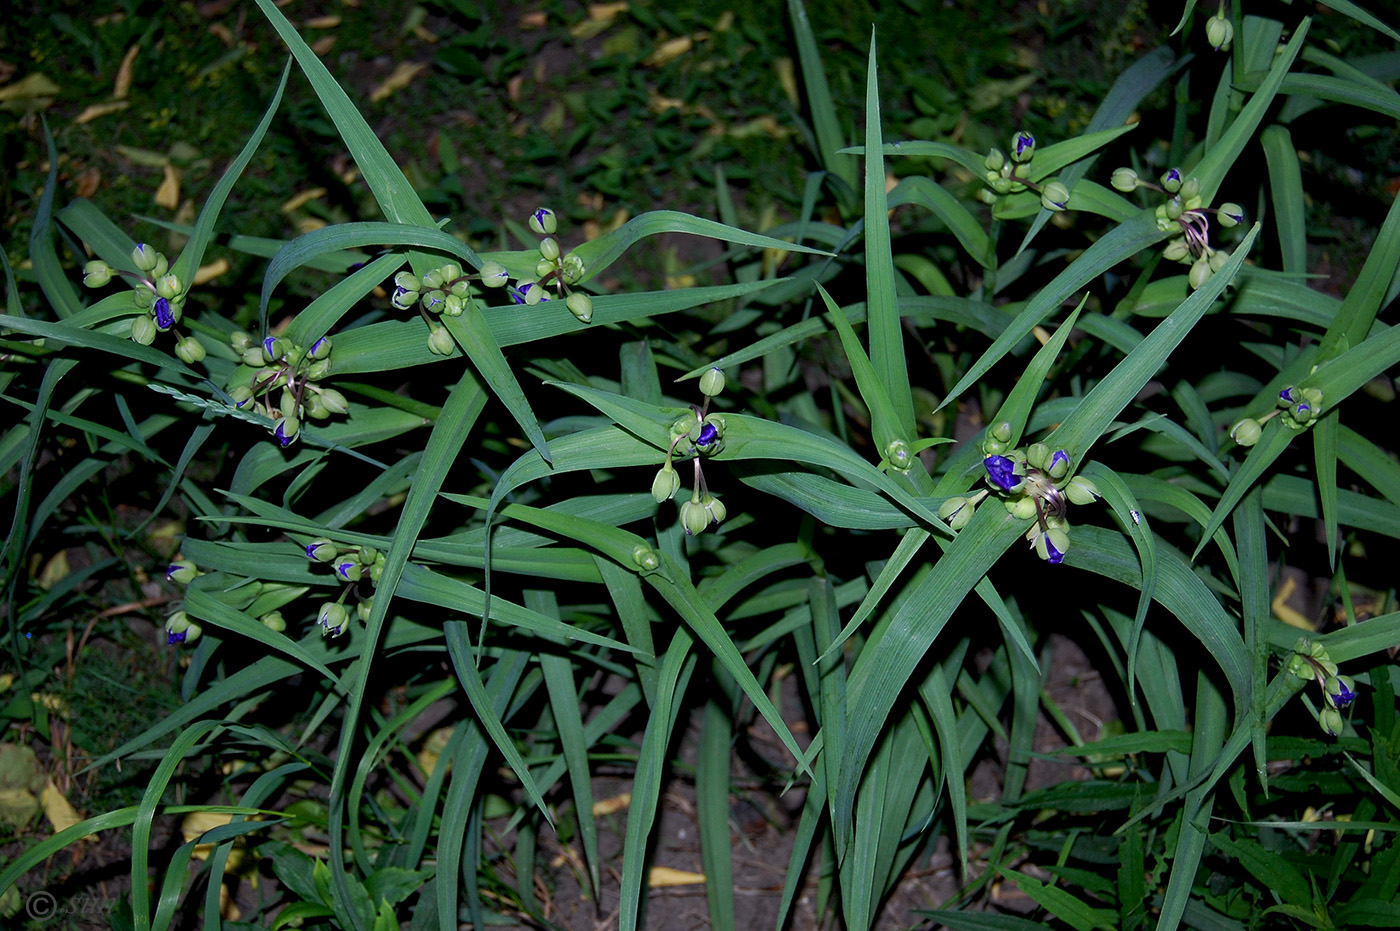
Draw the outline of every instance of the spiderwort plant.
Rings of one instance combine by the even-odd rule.
[[[677,455],[690,455],[693,465],[693,490],[690,499],[682,504],[680,510],[681,524],[687,535],[696,535],[724,520],[727,513],[725,506],[708,490],[701,463],[702,457],[712,455],[722,448],[726,424],[723,414],[709,412],[710,401],[724,390],[726,380],[723,371],[713,367],[700,376],[699,386],[704,398],[703,404],[671,423],[670,440],[664,464],[654,477],[651,489],[653,498],[660,503],[673,497],[680,488],[681,479],[673,464]]]
[[[1286,669],[1293,677],[1300,689],[1307,683],[1315,683],[1322,694],[1322,708],[1317,714],[1318,726],[1330,736],[1336,737],[1341,733],[1344,723],[1341,712],[1349,708],[1357,698],[1355,681],[1349,676],[1339,674],[1337,664],[1332,661],[1323,645],[1307,638],[1299,638],[1294,645],[1286,664]]]
[[[1179,168],[1168,168],[1155,183],[1142,179],[1133,169],[1124,167],[1113,171],[1111,183],[1118,190],[1128,194],[1139,189],[1151,190],[1166,195],[1164,202],[1158,204],[1154,211],[1158,229],[1162,232],[1177,231],[1179,235],[1169,240],[1161,252],[1166,259],[1190,266],[1188,281],[1193,290],[1198,289],[1222,267],[1230,257],[1229,250],[1212,246],[1210,240],[1210,219],[1212,215],[1222,228],[1232,228],[1243,222],[1245,213],[1238,204],[1227,202],[1216,208],[1204,207],[1199,179],[1183,175]]]
[[[245,368],[240,369],[228,393],[236,406],[241,409],[260,401],[263,411],[274,421],[273,434],[281,446],[287,447],[298,437],[302,422],[307,419],[322,420],[349,412],[349,401],[341,391],[320,383],[331,375],[332,338],[323,335],[308,347],[300,346],[283,337],[269,335],[260,341],[245,331],[235,331],[230,338],[230,346],[241,358]]]
[[[169,261],[165,255],[146,243],[137,243],[131,255],[132,264],[138,271],[134,273],[114,268],[100,259],[91,260],[84,265],[83,285],[94,289],[104,287],[115,277],[121,277],[131,284],[132,305],[141,312],[131,319],[129,337],[142,345],[152,345],[159,334],[174,332],[175,340],[174,353],[186,364],[194,365],[204,360],[207,350],[193,334],[180,335],[176,328],[182,319],[189,288],[178,276],[169,272]]]

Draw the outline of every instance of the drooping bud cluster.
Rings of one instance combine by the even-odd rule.
[[[231,336],[230,345],[242,358],[243,364],[255,370],[247,384],[235,384],[229,391],[235,405],[242,408],[256,402],[262,405],[266,414],[275,421],[273,433],[284,448],[295,440],[305,419],[323,420],[349,411],[349,402],[339,390],[318,384],[331,373],[332,339],[323,336],[307,348],[282,337],[269,336],[259,341],[246,332],[238,331]]]
[[[1287,671],[1303,683],[1314,682],[1322,690],[1323,706],[1317,716],[1318,724],[1325,733],[1335,737],[1342,731],[1344,724],[1341,713],[1349,707],[1357,697],[1355,682],[1350,676],[1339,675],[1337,665],[1330,658],[1322,645],[1301,637],[1295,644],[1286,664]]]
[[[1031,163],[1037,142],[1031,132],[1019,131],[1012,137],[1010,158],[995,147],[990,150],[984,161],[986,170],[985,179],[987,186],[978,192],[979,199],[988,204],[995,204],[999,197],[1024,191],[1028,189],[1039,192],[1043,209],[1059,212],[1065,210],[1071,193],[1063,183],[1053,179],[1039,185],[1030,179]]]
[[[395,275],[391,304],[402,311],[418,306],[430,329],[428,344],[434,354],[450,356],[456,345],[450,334],[432,319],[437,316],[458,316],[470,309],[474,294],[471,284],[476,283],[486,289],[504,289],[516,305],[533,306],[561,298],[570,313],[584,323],[591,321],[593,310],[591,298],[587,294],[572,289],[584,276],[586,270],[582,259],[572,252],[563,254],[553,234],[557,228],[557,218],[551,209],[540,207],[530,214],[528,225],[532,231],[543,237],[539,245],[540,258],[535,267],[535,277],[521,277],[512,282],[508,269],[497,261],[485,261],[477,274],[466,274],[458,263],[448,263],[427,273],[420,279],[411,272],[402,271]]]
[[[356,596],[355,613],[361,622],[367,622],[373,607],[373,595],[360,595],[357,584],[367,580],[372,587],[377,586],[386,562],[386,554],[370,546],[344,546],[324,538],[317,538],[305,546],[305,554],[309,560],[328,566],[339,580],[346,583],[338,600],[321,604],[317,614],[317,620],[323,636],[340,636],[348,627],[350,612],[343,604],[353,592]]]
[[[1276,409],[1258,417],[1247,417],[1240,420],[1231,428],[1230,437],[1241,447],[1255,446],[1262,434],[1263,424],[1275,416],[1282,415],[1284,425],[1296,431],[1306,429],[1318,418],[1322,409],[1324,397],[1322,391],[1314,387],[1301,388],[1294,386],[1286,386],[1279,393],[1276,403]]]
[[[115,275],[130,281],[133,306],[145,312],[132,317],[130,339],[142,345],[152,345],[158,334],[173,331],[182,318],[188,287],[178,276],[170,273],[168,258],[148,244],[137,243],[130,258],[139,273],[135,274],[114,268],[100,259],[87,262],[84,268],[83,282],[86,287],[99,288],[108,284]],[[193,335],[180,336],[177,331],[174,352],[186,364],[195,364],[205,359],[206,349]]]
[[[682,525],[687,535],[695,535],[724,520],[727,512],[722,502],[708,491],[701,466],[701,458],[716,453],[722,448],[726,425],[724,414],[708,412],[711,399],[723,391],[726,379],[721,369],[712,368],[700,377],[700,389],[705,398],[702,407],[692,409],[672,423],[666,461],[654,477],[651,490],[654,499],[660,503],[672,498],[681,487],[681,479],[672,462],[678,456],[689,455],[693,461],[694,479],[692,497],[681,505],[680,514]]]
[[[1117,168],[1112,175],[1112,187],[1127,194],[1140,188],[1155,190],[1167,195],[1165,201],[1157,206],[1155,212],[1157,227],[1162,232],[1176,230],[1181,234],[1168,241],[1163,250],[1164,258],[1190,266],[1188,281],[1192,289],[1198,289],[1218,271],[1231,256],[1228,250],[1211,247],[1209,240],[1210,216],[1214,215],[1220,226],[1230,229],[1244,220],[1244,211],[1238,204],[1226,203],[1217,208],[1204,207],[1200,192],[1200,181],[1193,177],[1184,177],[1178,168],[1170,168],[1162,175],[1157,184],[1144,180],[1131,168]]]
[[[1044,443],[1033,443],[1024,450],[1008,447],[1014,432],[1009,423],[1001,422],[990,427],[982,444],[986,482],[1001,499],[1007,511],[1020,520],[1035,520],[1026,535],[1026,540],[1042,559],[1053,564],[1059,564],[1070,547],[1069,526],[1066,515],[1069,504],[1090,504],[1101,498],[1098,489],[1089,478],[1072,474],[1072,464],[1066,451],[1052,449]],[[971,496],[950,498],[939,507],[939,517],[957,531],[967,524],[977,506],[990,492],[982,491]]]

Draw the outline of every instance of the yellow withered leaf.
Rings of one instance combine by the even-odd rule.
[[[313,18],[304,23],[305,28],[312,29],[330,29],[338,27],[341,23],[341,17],[337,15],[326,15]]]
[[[283,214],[288,214],[297,210],[308,203],[326,196],[328,190],[323,187],[315,187],[298,193],[281,205],[280,210]]]
[[[683,36],[663,42],[650,56],[643,60],[643,64],[650,67],[656,67],[667,63],[689,52],[693,46],[693,39],[689,36]]]
[[[595,817],[612,814],[624,810],[630,805],[631,797],[630,793],[623,793],[608,799],[595,800],[593,807],[593,813]]]
[[[180,189],[181,171],[171,164],[166,164],[163,169],[163,179],[155,194],[154,202],[158,206],[172,210],[176,209],[180,202]]]
[[[202,266],[196,271],[193,284],[198,285],[205,284],[230,270],[230,263],[224,258],[220,258],[215,261]]]
[[[114,84],[113,98],[117,100],[123,100],[127,97],[133,78],[134,62],[140,50],[139,45],[132,45],[125,54],[119,67]]]
[[[116,100],[87,106],[73,121],[77,124],[84,124],[106,115],[126,109],[130,105],[128,100]]]
[[[419,73],[427,67],[426,63],[410,62],[399,63],[392,74],[370,92],[370,102],[378,102],[383,100],[409,85]]]
[[[56,833],[67,829],[81,822],[84,818],[71,804],[53,782],[49,780],[41,795],[41,803],[45,814]],[[96,835],[86,835],[82,840],[95,843],[98,839]]]
[[[705,884],[706,879],[704,874],[658,866],[650,868],[648,881],[651,888],[660,887]]]

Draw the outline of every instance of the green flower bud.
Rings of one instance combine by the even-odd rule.
[[[533,211],[529,219],[529,225],[532,231],[541,235],[553,235],[557,228],[557,220],[553,211],[547,208],[541,207]]]
[[[1114,171],[1111,180],[1111,186],[1122,193],[1130,193],[1138,188],[1139,182],[1138,175],[1132,168],[1120,167]]]
[[[185,336],[177,341],[175,348],[175,353],[184,363],[192,365],[200,362],[206,357],[206,350],[195,336]]]
[[[687,535],[697,535],[703,532],[710,524],[710,515],[705,506],[696,498],[690,499],[681,506],[681,523]]]
[[[577,319],[584,323],[590,323],[593,313],[593,305],[590,297],[582,292],[572,292],[566,300],[566,307]]]
[[[1208,263],[1212,273],[1217,272],[1221,269],[1230,258],[1230,254],[1228,250],[1218,249],[1211,252],[1208,258]]]
[[[991,206],[997,202],[997,195],[994,191],[987,188],[982,188],[977,191],[976,196],[978,200]]]
[[[1034,153],[1036,142],[1032,134],[1024,131],[1019,131],[1013,137],[1011,145],[1011,158],[1018,163],[1023,163],[1029,161]]]
[[[673,497],[680,487],[680,477],[669,461],[657,472],[653,481],[651,492],[654,499],[660,503]]]
[[[277,421],[274,430],[274,436],[284,449],[291,444],[299,433],[300,421],[294,417],[284,417]]]
[[[174,645],[182,643],[188,645],[193,643],[200,637],[202,630],[198,624],[191,620],[186,612],[178,611],[168,617],[165,627],[167,635],[167,645]]]
[[[1039,534],[1035,541],[1034,546],[1039,557],[1053,564],[1059,564],[1070,547],[1070,540],[1066,531],[1058,527],[1051,526],[1046,533]]]
[[[164,276],[168,271],[169,267],[167,257],[162,253],[157,252],[156,255],[157,260],[154,268],[150,270],[150,277],[157,278]]]
[[[323,388],[316,394],[329,412],[336,414],[348,414],[348,401],[342,393],[332,388]]]
[[[156,294],[169,300],[174,299],[181,291],[181,282],[177,275],[169,274],[158,278],[155,283]]]
[[[1199,202],[1192,206],[1190,202],[1195,201],[1199,201],[1200,185],[1200,180],[1194,177],[1189,177],[1183,181],[1178,195],[1184,201],[1188,203],[1188,209],[1194,209],[1194,207],[1199,207]]]
[[[251,401],[254,395],[251,387],[247,385],[237,385],[229,391],[230,397],[235,407],[241,408]]]
[[[1231,21],[1218,15],[1207,19],[1206,30],[1208,42],[1216,51],[1228,51],[1231,45],[1233,37],[1233,26]]]
[[[555,263],[545,259],[540,259],[537,263],[535,270],[536,277],[539,279],[544,279],[557,269]]]
[[[1175,194],[1181,189],[1183,180],[1179,169],[1175,168],[1170,168],[1160,177],[1160,184],[1168,193]]]
[[[1057,180],[1048,183],[1043,186],[1041,194],[1041,206],[1052,211],[1063,211],[1070,196],[1068,188]]]
[[[281,392],[279,399],[279,409],[283,417],[297,417],[299,410],[299,401],[291,389],[284,388]]]
[[[319,395],[312,393],[306,395],[303,400],[303,414],[310,419],[319,420],[325,420],[329,418],[332,412],[327,408]]]
[[[142,272],[149,272],[155,269],[159,260],[159,253],[152,247],[143,243],[138,243],[132,251],[131,258],[133,265]]]
[[[431,352],[438,355],[449,356],[453,354],[456,346],[455,341],[449,332],[444,327],[435,327],[430,333],[428,340],[428,346]]]
[[[1078,505],[1085,505],[1095,503],[1101,496],[1096,484],[1090,479],[1081,475],[1075,475],[1062,490],[1071,503]]]
[[[422,290],[422,282],[411,271],[405,270],[401,270],[395,274],[393,281],[396,288],[416,292]]]
[[[1043,470],[1047,469],[1052,450],[1045,444],[1038,442],[1029,445],[1025,451],[1025,457],[1028,464],[1037,469]]]
[[[726,377],[723,371],[717,367],[712,367],[700,376],[699,383],[700,392],[708,397],[713,397],[718,395],[725,389]]]
[[[632,556],[634,564],[643,572],[655,571],[660,565],[659,557],[652,549],[644,544],[639,544],[634,548]]]
[[[1344,721],[1339,711],[1332,707],[1326,707],[1318,713],[1318,723],[1323,732],[1333,737],[1337,736],[1344,730]]]
[[[1212,276],[1209,259],[1203,256],[1194,261],[1188,274],[1188,283],[1193,290],[1198,289]]]
[[[270,363],[279,361],[285,356],[287,346],[286,342],[277,338],[278,337],[268,336],[261,343],[263,361]]]
[[[435,289],[424,293],[420,297],[421,304],[424,310],[432,314],[440,314],[445,310],[447,295],[442,289]]]
[[[1163,250],[1163,257],[1173,262],[1191,262],[1190,248],[1183,237],[1178,237],[1169,241]]]
[[[1262,426],[1258,420],[1251,418],[1244,418],[1236,423],[1231,429],[1230,438],[1240,446],[1245,447],[1251,447],[1257,443],[1262,433]]]
[[[947,523],[951,529],[957,531],[966,526],[975,512],[975,506],[969,498],[961,496],[955,496],[942,503],[937,512],[939,518]]]
[[[361,623],[368,624],[373,608],[373,596],[369,596],[359,601],[356,606],[356,615]]]
[[[265,359],[263,353],[263,347],[259,344],[255,344],[244,351],[241,362],[245,365],[252,368],[260,368],[264,365]]]
[[[1005,155],[998,149],[994,147],[989,150],[984,160],[985,167],[992,172],[999,172],[1005,164],[1006,160]]]
[[[1164,212],[1167,218],[1174,221],[1180,218],[1184,210],[1184,205],[1181,197],[1173,197],[1163,205]]]
[[[252,335],[244,331],[239,330],[234,332],[229,339],[230,345],[234,352],[241,355],[249,349],[257,345],[257,342]]]
[[[496,288],[505,286],[509,281],[509,274],[504,265],[494,261],[487,261],[482,264],[480,271],[480,280],[485,287]]]
[[[462,298],[452,293],[447,293],[442,303],[441,312],[442,316],[452,317],[461,316],[464,310],[465,305]]]
[[[143,309],[147,309],[151,308],[157,296],[153,291],[143,286],[132,289],[131,293],[133,306]]]
[[[1006,421],[1001,421],[991,425],[988,429],[988,436],[1002,443],[1009,443],[1013,435],[1013,429],[1010,423]]]
[[[344,632],[349,620],[348,611],[340,604],[336,602],[323,603],[318,614],[318,624],[322,629],[322,636],[337,636]]]
[[[445,282],[441,267],[425,273],[422,279],[422,285],[421,290],[431,290],[440,289],[444,286]]]
[[[670,428],[669,433],[672,440],[689,435],[699,424],[699,419],[693,411],[689,411],[684,415],[673,422]]]
[[[329,375],[331,371],[331,363],[329,359],[319,359],[312,362],[306,369],[306,378],[310,381],[317,381]]]
[[[171,563],[168,567],[166,575],[167,581],[186,585],[199,575],[196,564],[188,560],[179,560]]]
[[[1232,202],[1227,202],[1218,209],[1216,213],[1217,222],[1224,228],[1231,228],[1243,221],[1245,215],[1242,206]]]
[[[539,286],[537,282],[529,279],[520,279],[515,286],[519,296],[515,299],[517,303],[522,303],[528,306],[534,306],[547,299],[545,288]]]
[[[438,287],[450,286],[459,279],[463,277],[463,269],[457,262],[449,262],[442,266],[438,270],[442,280]]]
[[[322,336],[313,343],[309,350],[307,350],[306,356],[313,360],[321,360],[327,358],[330,354],[332,347],[331,337],[326,336]]]
[[[328,563],[334,560],[340,551],[334,542],[326,538],[317,538],[309,543],[305,548],[306,558],[317,562]]]
[[[560,265],[560,276],[566,284],[573,285],[582,280],[586,271],[585,262],[578,256],[572,252],[565,255]]]
[[[1016,498],[1005,500],[1003,504],[1008,512],[1018,519],[1025,520],[1032,519],[1037,516],[1036,500],[1026,494]]]
[[[352,583],[357,582],[362,578],[364,567],[351,555],[336,557],[332,562],[332,566],[337,576],[343,581]]]
[[[280,633],[285,631],[287,625],[285,620],[280,611],[273,611],[261,616],[259,620],[264,626],[273,631]]]
[[[988,182],[994,192],[999,195],[1004,195],[1010,193],[1013,188],[1013,183],[1005,177],[998,176]]]
[[[83,285],[90,288],[98,288],[104,286],[110,282],[114,274],[114,270],[105,262],[101,260],[91,260],[84,265]]]
[[[714,524],[718,524],[724,521],[727,514],[727,510],[720,500],[716,496],[707,493],[702,500],[702,504]]]
[[[552,238],[544,238],[539,245],[539,250],[544,260],[553,263],[560,257],[560,250],[557,241]]]
[[[143,315],[132,319],[130,338],[136,343],[148,346],[153,343],[158,333],[158,329],[154,320],[149,315]]]

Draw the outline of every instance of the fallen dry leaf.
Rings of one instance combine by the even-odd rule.
[[[650,868],[648,881],[650,887],[658,887],[705,884],[705,874],[691,872],[658,866]]]
[[[83,124],[109,114],[129,108],[130,102],[126,100],[114,100],[108,102],[89,105],[73,120],[77,124]]]
[[[387,79],[371,91],[370,102],[378,102],[385,99],[400,90],[408,86],[418,74],[427,67],[426,63],[410,62],[405,62],[399,64]]]
[[[304,27],[310,29],[330,29],[337,28],[341,23],[341,17],[333,14],[316,17],[306,21]]]
[[[315,187],[295,195],[280,206],[280,211],[285,214],[291,213],[310,202],[326,196],[328,190],[323,187]]]
[[[42,793],[40,800],[46,816],[54,828],[55,833],[65,830],[83,821],[83,817],[69,802],[53,781],[49,780]],[[95,843],[98,839],[96,835],[90,834],[81,839]]]
[[[310,44],[314,54],[319,57],[327,54],[336,43],[338,37],[334,36],[325,36]]]
[[[596,800],[593,805],[593,813],[595,817],[612,814],[624,810],[630,805],[631,797],[630,793],[623,793],[608,799]]]
[[[0,109],[18,111],[45,109],[50,105],[60,90],[59,86],[44,74],[35,72],[18,81],[0,88]]]
[[[220,258],[213,262],[203,265],[197,270],[193,280],[194,285],[201,285],[205,284],[221,275],[226,274],[230,269],[230,263],[224,258]]]
[[[154,202],[158,206],[173,210],[179,206],[180,200],[180,189],[181,171],[172,165],[166,164],[163,169],[163,179],[155,195]]]
[[[100,189],[101,173],[96,167],[83,170],[75,179],[75,192],[78,197],[90,198]]]
[[[694,42],[691,36],[683,36],[664,42],[650,55],[642,63],[647,66],[652,67],[663,65],[683,55],[692,49]]]
[[[140,50],[139,45],[132,45],[126,52],[120,65],[114,84],[113,98],[117,100],[123,100],[127,97],[133,78],[134,62]]]
[[[544,28],[547,24],[547,14],[543,11],[533,11],[521,15],[518,22],[521,29],[531,30]]]

